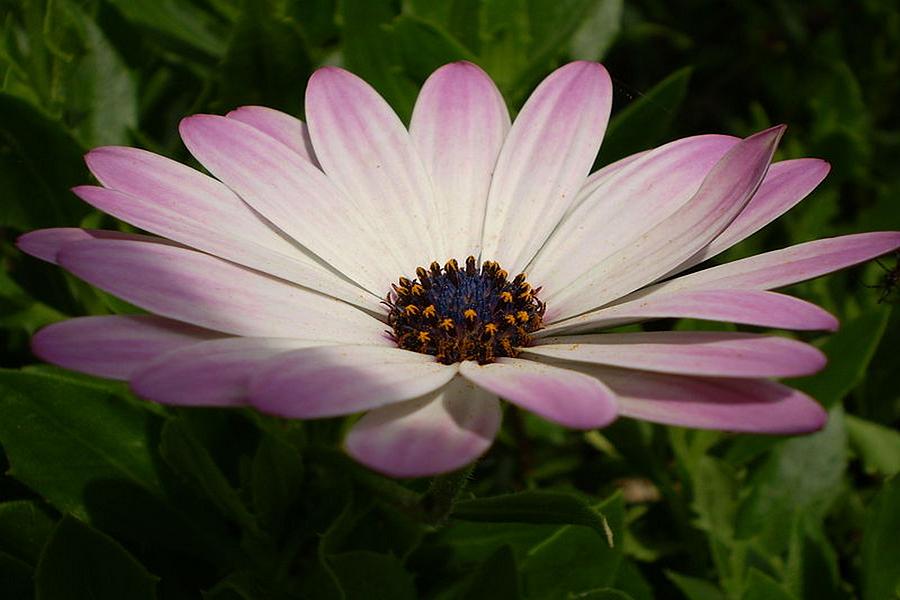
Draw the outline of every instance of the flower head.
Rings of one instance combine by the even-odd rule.
[[[684,426],[767,433],[797,433],[820,429],[826,414],[814,400],[771,379],[804,375],[824,367],[821,351],[788,337],[727,332],[596,333],[605,328],[657,318],[687,317],[794,330],[833,330],[837,320],[813,304],[769,291],[873,258],[900,246],[900,232],[876,232],[815,241],[680,275],[754,233],[805,197],[827,175],[828,164],[812,158],[771,163],[783,126],[743,138],[701,134],[623,159],[589,175],[610,115],[612,87],[606,70],[597,63],[577,62],[559,68],[537,87],[511,126],[505,103],[488,76],[472,63],[452,63],[434,72],[420,92],[408,131],[382,98],[362,80],[338,67],[317,70],[306,89],[307,123],[263,107],[242,107],[225,116],[197,115],[182,120],[181,138],[212,177],[155,154],[125,147],[96,148],[85,159],[101,185],[75,188],[82,200],[154,236],[81,229],[45,229],[21,236],[19,247],[153,314],[77,318],[49,326],[33,337],[34,353],[50,362],[95,375],[126,380],[140,397],[174,405],[252,406],[269,414],[304,419],[366,412],[346,437],[347,452],[376,470],[395,476],[432,475],[465,466],[488,449],[501,423],[500,398],[557,423],[582,430],[605,426],[619,415]]]

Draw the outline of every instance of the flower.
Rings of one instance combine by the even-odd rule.
[[[770,379],[806,375],[822,368],[826,359],[816,348],[786,337],[726,332],[583,333],[653,318],[688,317],[794,330],[834,330],[838,321],[815,305],[770,290],[863,262],[900,246],[900,232],[876,232],[819,240],[678,276],[752,234],[800,201],[826,176],[829,166],[816,158],[769,163],[785,127],[775,127],[743,139],[722,135],[691,136],[621,160],[589,175],[609,118],[612,86],[603,66],[579,61],[556,70],[537,87],[512,125],[504,101],[488,75],[465,61],[441,67],[423,84],[408,131],[383,99],[361,79],[339,68],[322,68],[311,77],[306,94],[307,124],[270,108],[242,107],[225,116],[197,115],[184,119],[179,130],[188,149],[213,177],[144,150],[105,146],[89,152],[85,161],[102,186],[79,186],[73,191],[92,206],[159,237],[81,229],[46,229],[23,235],[18,247],[154,314],[81,317],[48,326],[33,337],[34,353],[50,363],[104,377],[127,380],[139,397],[172,405],[250,406],[282,417],[306,419],[366,412],[346,436],[345,449],[359,461],[390,476],[421,476],[455,470],[487,451],[501,423],[499,398],[567,427],[588,429],[605,426],[619,415],[681,426],[768,433],[799,433],[820,429],[827,416],[814,399]]]

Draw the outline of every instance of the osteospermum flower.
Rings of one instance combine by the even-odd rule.
[[[604,427],[619,415],[682,426],[765,433],[799,433],[819,429],[827,417],[816,401],[771,379],[804,375],[820,370],[826,360],[816,348],[785,337],[724,332],[587,333],[652,318],[687,317],[794,330],[834,330],[837,320],[813,304],[769,291],[870,259],[900,246],[900,233],[879,232],[819,240],[678,276],[759,230],[806,196],[826,175],[829,165],[813,158],[770,163],[784,128],[779,126],[742,139],[724,135],[692,136],[619,161],[589,175],[612,107],[610,77],[600,64],[578,61],[558,69],[538,86],[512,125],[505,104],[491,80],[475,65],[457,62],[437,70],[422,87],[408,131],[383,99],[361,79],[336,67],[315,72],[306,91],[307,124],[270,108],[242,107],[226,116],[196,115],[181,121],[183,143],[213,177],[144,150],[120,147],[95,148],[85,160],[102,187],[82,186],[73,191],[92,206],[159,237],[77,229],[43,229],[20,237],[20,248],[154,314],[74,318],[42,329],[33,340],[34,353],[51,363],[95,375],[127,380],[138,396],[168,405],[245,406],[289,418],[307,419],[366,412],[347,435],[346,450],[359,461],[391,476],[422,476],[460,468],[487,450],[501,425],[500,398],[564,426],[580,429]]]

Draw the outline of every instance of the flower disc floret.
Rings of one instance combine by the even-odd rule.
[[[413,280],[401,277],[385,301],[389,309],[388,322],[393,329],[392,337],[400,348],[435,356],[438,362],[449,364],[470,360],[483,364],[493,363],[498,357],[516,357],[531,341],[530,334],[541,328],[546,305],[537,298],[540,289],[533,289],[522,272],[510,281],[507,273],[497,262],[487,261],[478,266],[475,257],[469,256],[463,269],[454,258],[447,261],[443,268],[435,261],[427,268],[419,267]]]

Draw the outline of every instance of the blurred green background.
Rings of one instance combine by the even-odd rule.
[[[435,67],[453,60],[470,59],[490,72],[515,112],[539,79],[569,59],[604,60],[615,81],[614,117],[596,165],[677,137],[709,132],[744,135],[779,122],[790,126],[777,158],[816,156],[832,162],[832,174],[816,192],[784,218],[731,251],[725,260],[820,237],[900,226],[900,5],[882,0],[772,0],[756,2],[616,0],[0,0],[0,258],[0,353],[0,598],[206,598],[210,599],[323,598],[532,598],[740,600],[900,598],[900,391],[900,329],[890,307],[900,294],[889,291],[879,303],[885,271],[875,263],[794,287],[790,292],[823,305],[842,319],[842,331],[824,339],[804,335],[829,354],[830,367],[818,376],[792,382],[830,408],[830,425],[818,435],[789,439],[701,432],[622,421],[604,431],[577,434],[508,409],[501,438],[484,459],[452,512],[429,482],[391,482],[354,465],[338,451],[343,421],[286,424],[247,412],[168,409],[136,401],[123,386],[36,364],[27,339],[40,326],[69,316],[130,311],[130,307],[18,252],[12,244],[20,232],[52,226],[128,228],[79,202],[68,188],[91,180],[80,157],[91,147],[108,144],[136,145],[193,164],[176,135],[179,118],[197,112],[222,113],[242,104],[264,104],[301,116],[306,79],[321,64],[340,64],[369,80],[407,120],[420,84]],[[662,322],[652,328],[727,327],[705,323]]]

